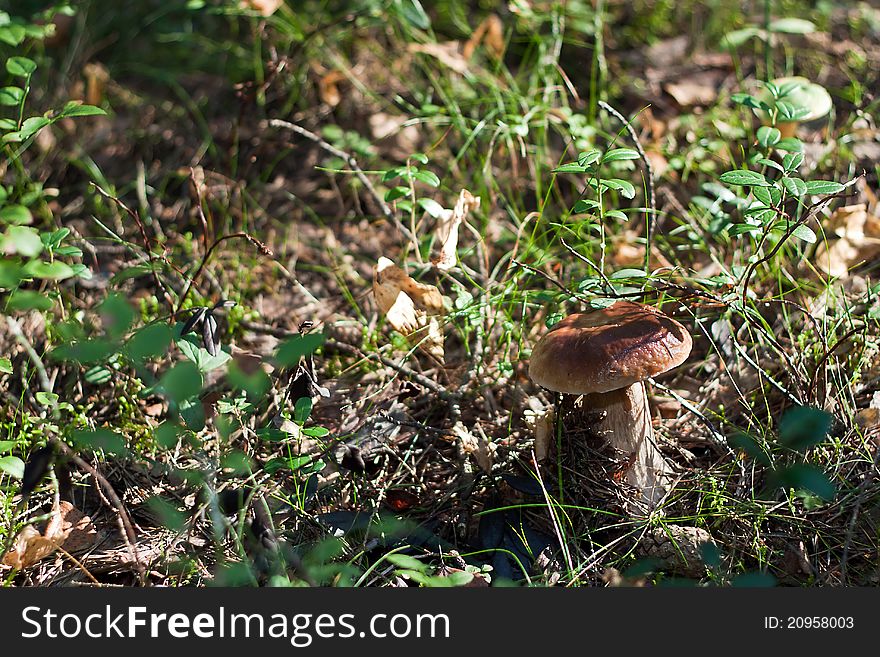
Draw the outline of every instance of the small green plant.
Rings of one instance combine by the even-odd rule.
[[[44,231],[35,225],[34,207],[44,206],[48,192],[33,182],[21,160],[22,154],[32,143],[38,133],[61,119],[105,114],[102,109],[72,101],[60,108],[37,115],[30,114],[27,108],[32,79],[38,66],[32,59],[14,55],[6,60],[5,68],[13,83],[0,89],[0,105],[9,108],[14,116],[0,118],[0,140],[4,153],[6,166],[15,176],[10,184],[0,186],[0,228],[4,228],[0,240],[0,289],[5,291],[2,300],[4,311],[47,310],[54,304],[50,298],[29,288],[39,281],[52,283],[73,277],[89,278],[90,274],[85,264],[65,261],[83,256],[80,249],[65,242],[71,233],[68,228]]]

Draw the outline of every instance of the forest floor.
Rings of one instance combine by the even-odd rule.
[[[268,3],[146,1],[123,15],[105,0],[92,0],[56,22],[55,35],[1,47],[35,62],[26,111],[36,115],[78,99],[106,114],[60,118],[19,145],[6,142],[4,203],[27,208],[28,224],[74,249],[39,256],[83,266],[72,276],[34,267],[11,284],[0,274],[0,534],[6,554],[0,573],[8,586],[265,584],[362,586],[727,584],[815,586],[877,584],[880,579],[878,449],[880,430],[880,309],[874,270],[880,254],[880,11],[865,4],[776,2],[770,30],[763,17],[686,2],[511,2],[487,11],[481,3],[395,1]],[[657,507],[633,509],[637,494],[625,482],[628,456],[607,449],[594,410],[533,383],[528,362],[534,345],[561,317],[619,299],[659,308],[691,333],[694,347],[684,364],[647,382],[656,444],[674,471],[674,484]],[[799,75],[825,87],[834,102],[830,114],[799,125],[788,151],[743,97],[761,98],[761,81]],[[7,228],[3,268],[27,260]],[[736,171],[761,176],[747,185],[724,173]],[[595,150],[601,167],[575,164]]]

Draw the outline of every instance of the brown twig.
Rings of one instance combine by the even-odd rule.
[[[83,459],[63,441],[53,438],[51,441],[59,452],[76,464],[79,468],[91,475],[99,485],[117,513],[117,519],[120,526],[120,533],[133,559],[142,584],[145,582],[146,569],[140,558],[136,545],[137,539],[133,524],[124,505],[107,479],[95,468]]]

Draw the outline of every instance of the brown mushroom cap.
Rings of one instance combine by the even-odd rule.
[[[559,322],[536,343],[530,359],[529,376],[534,382],[548,389],[569,394],[603,393],[623,388],[669,370],[684,362],[691,350],[692,338],[682,325],[652,307],[626,301],[618,301],[610,307],[572,315]]]

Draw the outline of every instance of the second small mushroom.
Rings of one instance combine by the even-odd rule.
[[[655,444],[644,380],[680,365],[690,354],[692,338],[682,325],[652,307],[627,301],[618,301],[609,307],[571,315],[559,322],[539,340],[532,353],[529,368],[530,379],[547,389],[566,394],[583,395],[584,408],[601,412],[602,418],[595,428],[626,461],[625,480],[637,490],[642,503],[649,509],[655,507],[670,487],[672,469]]]

